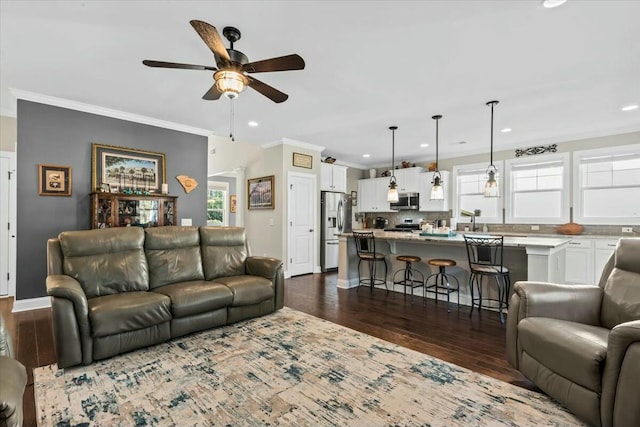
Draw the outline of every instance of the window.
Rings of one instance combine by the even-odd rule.
[[[207,206],[207,225],[212,226],[224,226],[228,225],[227,207],[228,183],[222,182],[218,182],[208,181]]]
[[[569,193],[570,184],[569,163],[569,153],[549,155],[532,158],[523,158],[506,161],[505,198],[506,223],[519,223],[523,224],[532,223],[554,224],[565,223],[569,221],[570,200]]]
[[[583,224],[640,224],[640,144],[602,149],[579,151],[574,153],[574,221]]]
[[[481,215],[476,218],[476,223],[480,224],[485,223],[502,223],[502,214],[503,198],[484,198],[484,187],[488,177],[486,172],[487,168],[487,164],[483,163],[481,164],[474,164],[457,166],[453,168],[454,196],[453,216],[456,217],[459,223],[469,222],[471,218],[460,215],[461,209],[472,212],[477,209],[481,209]],[[503,169],[503,162],[499,161],[494,163],[498,170],[496,177],[502,192],[503,181],[501,172]]]

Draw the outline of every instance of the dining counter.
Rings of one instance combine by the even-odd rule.
[[[376,251],[385,253],[388,266],[387,282],[392,289],[392,277],[394,272],[404,267],[404,263],[396,261],[396,255],[418,255],[423,261],[414,266],[426,276],[437,272],[437,268],[429,266],[426,262],[432,258],[445,258],[455,260],[457,265],[455,273],[461,285],[460,299],[462,303],[469,298],[468,286],[469,270],[465,243],[463,235],[484,236],[488,234],[478,233],[462,233],[452,236],[422,235],[418,232],[388,232],[381,230],[366,229],[360,231],[373,231],[376,239]],[[563,236],[553,237],[513,236],[504,235],[504,265],[510,269],[511,283],[522,280],[564,283],[565,257],[565,249],[572,238]],[[339,236],[339,261],[337,286],[341,288],[349,288],[358,286],[358,259],[352,233],[344,233]],[[404,291],[396,286],[396,291]],[[501,234],[489,234],[496,237]]]

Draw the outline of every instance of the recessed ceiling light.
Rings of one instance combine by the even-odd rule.
[[[510,128],[505,128],[500,131],[503,133],[507,133],[512,131],[512,129]]]
[[[628,105],[622,108],[622,111],[630,111],[638,109],[640,107],[636,104],[632,105]]]
[[[568,0],[543,0],[542,3],[543,7],[548,8],[554,8],[560,6],[566,2]]]
[[[424,148],[429,147],[429,144],[425,143],[421,144],[420,143],[420,147]]]
[[[250,127],[256,127],[258,126],[258,122],[254,121],[249,121],[248,124]]]
[[[369,158],[370,156],[370,154],[363,154],[364,159],[365,158]]]
[[[468,142],[464,141],[460,141],[460,142],[457,143],[459,144],[465,144]]]

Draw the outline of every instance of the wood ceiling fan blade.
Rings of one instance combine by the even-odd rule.
[[[288,99],[288,95],[276,89],[275,88],[260,81],[251,76],[246,76],[249,81],[249,86],[263,95],[267,97],[276,103],[280,103],[285,101]]]
[[[179,69],[205,70],[213,71],[217,71],[217,68],[209,66],[189,64],[178,63],[161,61],[149,60],[142,60],[143,64],[150,67],[168,68]]]
[[[225,65],[232,61],[231,60],[228,53],[216,28],[213,26],[205,22],[197,20],[192,20],[189,22],[214,54],[218,67],[222,68]]]
[[[300,70],[305,68],[305,63],[302,57],[296,54],[293,54],[285,56],[262,60],[243,65],[243,71],[250,73],[271,72],[279,71]]]
[[[203,95],[202,99],[207,100],[217,100],[220,98],[221,94],[217,89],[215,83],[214,83],[208,91]]]

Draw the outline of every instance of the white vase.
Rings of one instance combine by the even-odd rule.
[[[369,169],[369,174],[370,178],[376,178],[376,169]]]

